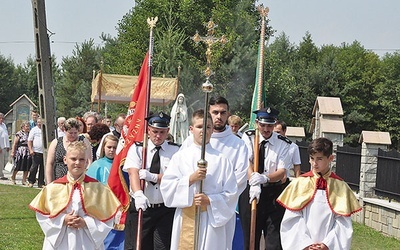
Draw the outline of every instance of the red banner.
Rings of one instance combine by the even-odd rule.
[[[146,114],[145,114],[147,98],[146,92],[147,92],[149,65],[149,53],[147,53],[142,65],[138,78],[138,79],[129,107],[128,112],[123,129],[118,147],[116,156],[114,158],[108,181],[109,186],[121,203],[123,207],[123,212],[118,226],[116,224],[116,229],[123,229],[130,200],[128,187],[129,181],[128,175],[121,170],[123,166],[129,149],[134,142],[142,142],[143,140],[145,121]]]

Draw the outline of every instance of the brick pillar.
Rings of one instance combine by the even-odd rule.
[[[375,194],[374,193],[374,189],[376,185],[376,179],[378,155],[378,149],[386,150],[391,143],[390,136],[388,132],[367,131],[362,131],[360,139],[360,143],[362,144],[361,157],[360,175],[360,179],[359,188],[360,186],[359,197],[360,205],[364,207],[364,198],[373,198]],[[365,212],[363,208],[361,214],[360,223],[364,224],[365,216]]]
[[[377,157],[379,148],[384,149],[388,147],[384,145],[375,144],[371,144],[363,142],[362,145],[361,156],[360,179],[360,197],[367,198],[372,198],[374,195],[374,191],[376,179],[377,167]]]

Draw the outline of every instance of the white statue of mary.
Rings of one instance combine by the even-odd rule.
[[[173,106],[171,111],[170,132],[171,134],[174,138],[174,142],[178,144],[182,144],[182,143],[186,138],[188,135],[189,128],[188,117],[187,107],[185,97],[181,92],[177,97],[177,98]]]

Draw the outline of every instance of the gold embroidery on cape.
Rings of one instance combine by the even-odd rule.
[[[333,178],[329,178],[331,171],[329,171],[322,177],[327,180],[327,188],[326,193],[328,197],[329,205],[334,213],[339,215],[348,216],[361,210],[361,208],[357,199],[352,191],[348,186],[346,182]],[[310,177],[299,177],[294,179],[278,198],[277,200],[281,203],[288,209],[294,211],[302,210],[305,206],[311,202],[316,191],[316,182],[319,177],[317,173],[313,172],[314,176]]]
[[[85,177],[84,173],[78,180],[74,181],[71,177],[67,175],[68,183],[64,184],[56,183],[51,183],[44,188],[34,199],[30,204],[30,205],[34,210],[50,217],[54,217],[66,209],[70,200],[73,189],[75,184],[78,183],[83,186],[81,188],[83,202],[82,204],[83,208],[88,215],[103,221],[110,219],[117,211],[121,205],[119,201],[111,191],[103,186],[103,184],[99,182],[94,182],[82,183]],[[98,208],[101,202],[101,209]]]

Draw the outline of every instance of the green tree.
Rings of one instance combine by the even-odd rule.
[[[279,117],[292,126],[294,126],[295,115],[292,111],[297,106],[301,105],[300,95],[296,93],[297,80],[293,70],[293,64],[296,54],[296,48],[294,44],[290,43],[288,36],[284,33],[280,33],[275,39],[274,42],[270,44],[266,50],[265,57],[265,70],[267,106],[272,106],[276,108],[280,111]],[[297,123],[300,120],[296,120]]]
[[[169,1],[151,0],[149,1],[138,1],[135,7],[123,17],[118,26],[118,39],[106,42],[104,59],[106,64],[110,62],[116,63],[105,67],[111,71],[126,74],[137,74],[140,68],[143,57],[148,47],[148,35],[149,31],[146,21],[148,17],[158,16],[158,22],[155,29],[155,51],[153,63],[154,76],[165,76],[176,77],[178,65],[183,69],[180,78],[180,91],[187,96],[189,105],[196,102],[197,107],[204,106],[199,98],[202,94],[201,86],[205,80],[203,73],[206,66],[206,44],[197,45],[190,39],[197,31],[204,36],[207,32],[205,25],[211,18],[218,26],[215,36],[220,37],[223,33],[230,41],[225,45],[215,44],[212,49],[211,69],[216,73],[210,78],[214,86],[213,95],[225,95],[232,101],[232,110],[239,112],[247,112],[250,105],[251,88],[254,83],[254,79],[257,49],[256,42],[259,36],[258,25],[259,15],[255,10],[254,1],[241,1],[237,0],[223,1],[212,1],[208,0],[196,1]],[[233,89],[239,89],[245,91],[230,91]]]
[[[375,92],[375,87],[379,84],[380,80],[378,76],[381,67],[378,56],[372,52],[365,50],[359,42],[355,41],[351,45],[343,44],[336,58],[338,72],[341,72],[340,89],[341,87],[340,95],[344,112],[345,112],[344,119],[346,130],[345,143],[358,144],[359,137],[362,130],[376,130],[376,121],[372,118],[377,109],[373,100],[377,99]]]
[[[16,70],[16,83],[15,83],[21,90],[25,90],[25,94],[30,98],[32,102],[39,106],[39,96],[38,92],[37,75],[37,71],[36,64],[35,60],[31,57],[28,57],[27,60],[26,64],[22,65],[17,65]]]
[[[250,110],[255,80],[255,76],[257,64],[257,58],[260,35],[260,15],[256,10],[253,1],[232,1],[224,7],[213,12],[214,16],[219,19],[219,23],[223,24],[221,28],[222,34],[226,35],[229,41],[226,45],[222,46],[216,50],[216,73],[214,82],[216,95],[220,95],[225,96],[229,100],[232,112],[239,115],[243,118],[248,118]],[[267,28],[265,40],[268,40],[272,32]]]
[[[175,77],[178,65],[182,67],[179,91],[184,93],[188,99],[188,104],[195,108],[204,107],[200,85],[206,80],[203,74],[206,64],[206,44],[195,45],[191,38],[197,30],[200,35],[205,35],[207,30],[204,24],[211,19],[219,25],[214,36],[219,37],[223,34],[228,38],[229,42],[223,46],[215,44],[212,49],[211,69],[216,73],[211,78],[214,88],[212,95],[222,95],[227,97],[231,104],[231,110],[243,117],[248,117],[254,81],[259,33],[259,16],[255,8],[255,2],[234,0],[222,1],[209,0],[191,1],[184,0],[176,1],[146,0],[137,2],[136,6],[122,18],[118,25],[118,36],[114,38],[104,36],[105,46],[102,52],[107,73],[138,74],[147,47],[149,30],[146,21],[148,17],[158,16],[159,20],[155,29],[155,51],[153,63],[153,75]],[[387,57],[383,63],[375,53],[365,50],[358,41],[340,46],[326,45],[319,48],[314,44],[311,34],[307,32],[299,45],[292,44],[284,33],[279,36],[265,50],[265,81],[267,85],[267,104],[278,108],[281,112],[280,118],[288,122],[292,126],[302,126],[307,129],[311,121],[313,106],[317,96],[327,96],[340,97],[345,114],[344,119],[347,133],[345,139],[345,143],[356,144],[362,130],[375,130],[387,126],[389,131],[395,131],[396,120],[391,115],[397,115],[396,87],[388,88],[388,85],[397,86],[396,75],[392,73],[391,58]],[[266,41],[273,33],[272,27],[268,27]],[[383,94],[389,96],[386,100],[378,101]],[[386,123],[382,120],[392,119],[393,123]],[[382,65],[386,62],[386,67],[382,71]],[[390,114],[382,110],[389,108]]]
[[[184,65],[184,60],[189,56],[183,48],[183,45],[188,38],[185,34],[182,28],[178,27],[175,19],[172,14],[172,10],[170,10],[169,14],[166,18],[166,29],[161,31],[158,29],[156,29],[155,36],[155,46],[157,49],[154,64],[154,72],[156,75],[160,75],[168,77],[175,77],[177,74],[177,70],[178,66]]]
[[[400,149],[400,132],[398,128],[400,121],[400,103],[399,99],[400,91],[400,53],[398,52],[391,54],[387,54],[383,57],[382,64],[382,76],[384,76],[384,81],[376,87],[376,96],[380,97],[373,101],[379,106],[379,113],[375,113],[373,119],[377,120],[376,121],[378,131],[385,131],[390,133],[392,141],[392,146],[398,150]]]
[[[311,121],[313,105],[317,96],[323,91],[323,88],[326,84],[325,79],[320,79],[317,77],[319,72],[319,50],[315,45],[310,34],[307,32],[300,43],[293,52],[293,57],[286,63],[291,66],[291,73],[294,79],[293,84],[289,89],[288,95],[286,97],[287,102],[285,103],[285,107],[288,107],[290,111],[290,115],[287,121],[296,124],[296,126],[309,127]]]
[[[90,110],[91,103],[90,99],[91,95],[91,83],[93,75],[93,70],[99,70],[101,61],[100,54],[100,49],[94,45],[94,41],[91,39],[80,45],[76,45],[72,56],[65,57],[62,61],[62,79],[55,84],[55,94],[57,102],[57,116],[74,117],[78,115],[82,116],[85,112]]]
[[[19,97],[20,92],[15,84],[16,82],[16,70],[13,62],[11,58],[7,58],[0,54],[0,108],[0,112],[7,113],[10,109],[9,105]]]

